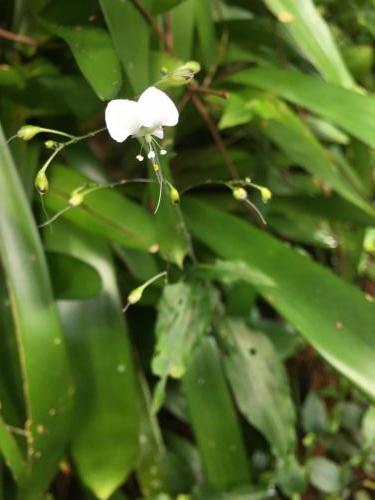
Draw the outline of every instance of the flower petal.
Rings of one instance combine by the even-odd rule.
[[[143,92],[138,101],[139,107],[139,114],[141,125],[145,127],[154,129],[163,126],[173,126],[178,123],[179,115],[177,108],[171,99],[162,91],[154,87],[150,87]]]
[[[135,134],[140,129],[139,112],[139,107],[137,102],[123,99],[117,99],[109,102],[105,111],[105,120],[108,131],[111,137],[118,142],[122,142],[126,140],[128,136]]]
[[[152,135],[153,135],[160,139],[163,139],[164,135],[164,132],[162,127],[157,127],[159,128],[154,129],[152,133]]]

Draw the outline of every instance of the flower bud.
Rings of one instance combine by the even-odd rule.
[[[44,170],[40,169],[37,174],[34,181],[35,188],[36,188],[38,192],[42,195],[47,194],[49,189],[49,183],[46,175]]]
[[[48,149],[55,149],[58,145],[59,144],[55,141],[51,140],[48,140],[44,142],[45,147]]]
[[[232,193],[234,198],[241,201],[247,199],[247,192],[244,188],[240,187],[236,187],[238,188],[233,189]]]
[[[40,127],[32,125],[24,125],[18,130],[17,135],[20,139],[27,141],[33,139],[35,135],[36,135],[43,130]]]
[[[128,304],[133,304],[137,303],[141,299],[143,294],[144,286],[143,286],[133,289],[128,296]]]
[[[83,201],[84,197],[83,193],[77,191],[72,193],[69,200],[69,204],[73,207],[76,207],[80,205]]]
[[[174,186],[170,186],[170,193],[169,191],[170,200],[171,200],[173,204],[178,204],[180,201],[180,196],[178,191]]]
[[[272,197],[272,192],[267,188],[262,186],[261,188],[260,186],[260,190],[263,203],[267,203]]]

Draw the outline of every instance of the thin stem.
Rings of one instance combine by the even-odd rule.
[[[201,86],[194,83],[192,83],[188,86],[190,91],[204,94],[214,95],[221,98],[226,99],[228,96],[228,92],[223,90],[212,89],[212,88]]]
[[[51,133],[57,135],[58,135],[69,138],[69,139],[73,139],[75,136],[72,135],[64,132],[53,129],[46,128],[40,127],[40,131],[42,132]]]
[[[38,41],[30,36],[19,34],[0,28],[0,38],[2,38],[13,42],[27,45],[34,46],[34,47],[38,45]]]
[[[196,95],[192,95],[191,98],[198,112],[199,112],[206,124],[222,157],[233,179],[238,179],[239,175],[238,171],[235,165],[231,159],[228,153],[225,145],[215,124],[212,119],[208,110],[201,100]]]
[[[65,135],[72,138],[68,141],[60,144],[59,145],[47,160],[43,166],[41,171],[45,172],[51,163],[54,158],[65,148],[70,145],[74,144],[84,139],[92,137],[107,129],[104,127],[93,131],[81,136],[72,136],[61,131],[59,135]],[[59,133],[59,132],[51,129],[52,133]],[[48,131],[49,129],[43,129],[43,131]]]
[[[163,44],[169,54],[169,46],[165,36],[163,32],[160,28],[159,24],[152,14],[149,12],[139,0],[130,0],[134,6],[143,17],[146,21],[149,24]]]

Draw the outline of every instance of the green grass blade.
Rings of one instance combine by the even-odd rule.
[[[226,383],[219,356],[219,351],[213,338],[205,338],[195,352],[188,369],[183,379],[183,386],[193,429],[196,437],[202,458],[208,482],[215,488],[219,490],[225,490],[237,485],[248,482],[250,478],[250,472],[240,428]]]
[[[55,473],[65,447],[70,418],[73,389],[70,378],[60,324],[53,300],[46,263],[33,218],[4,137],[0,128],[0,166],[1,172],[0,195],[0,254],[5,273],[15,326],[20,359],[27,419],[25,426],[28,436],[28,473],[22,480],[23,498],[43,491]]]

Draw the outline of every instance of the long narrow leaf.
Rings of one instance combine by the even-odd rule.
[[[319,70],[326,80],[347,87],[352,87],[354,83],[353,79],[348,70],[334,41],[333,37],[329,28],[315,6],[313,0],[264,0],[265,3],[284,25],[293,38],[297,45],[298,49],[302,51],[315,67]]]
[[[0,250],[1,260],[5,271],[20,356],[27,420],[24,426],[28,436],[28,474],[20,480],[24,498],[43,491],[55,473],[66,443],[73,392],[59,320],[53,301],[46,263],[33,219],[22,187],[2,133],[0,128],[0,164],[1,172],[0,195]]]

